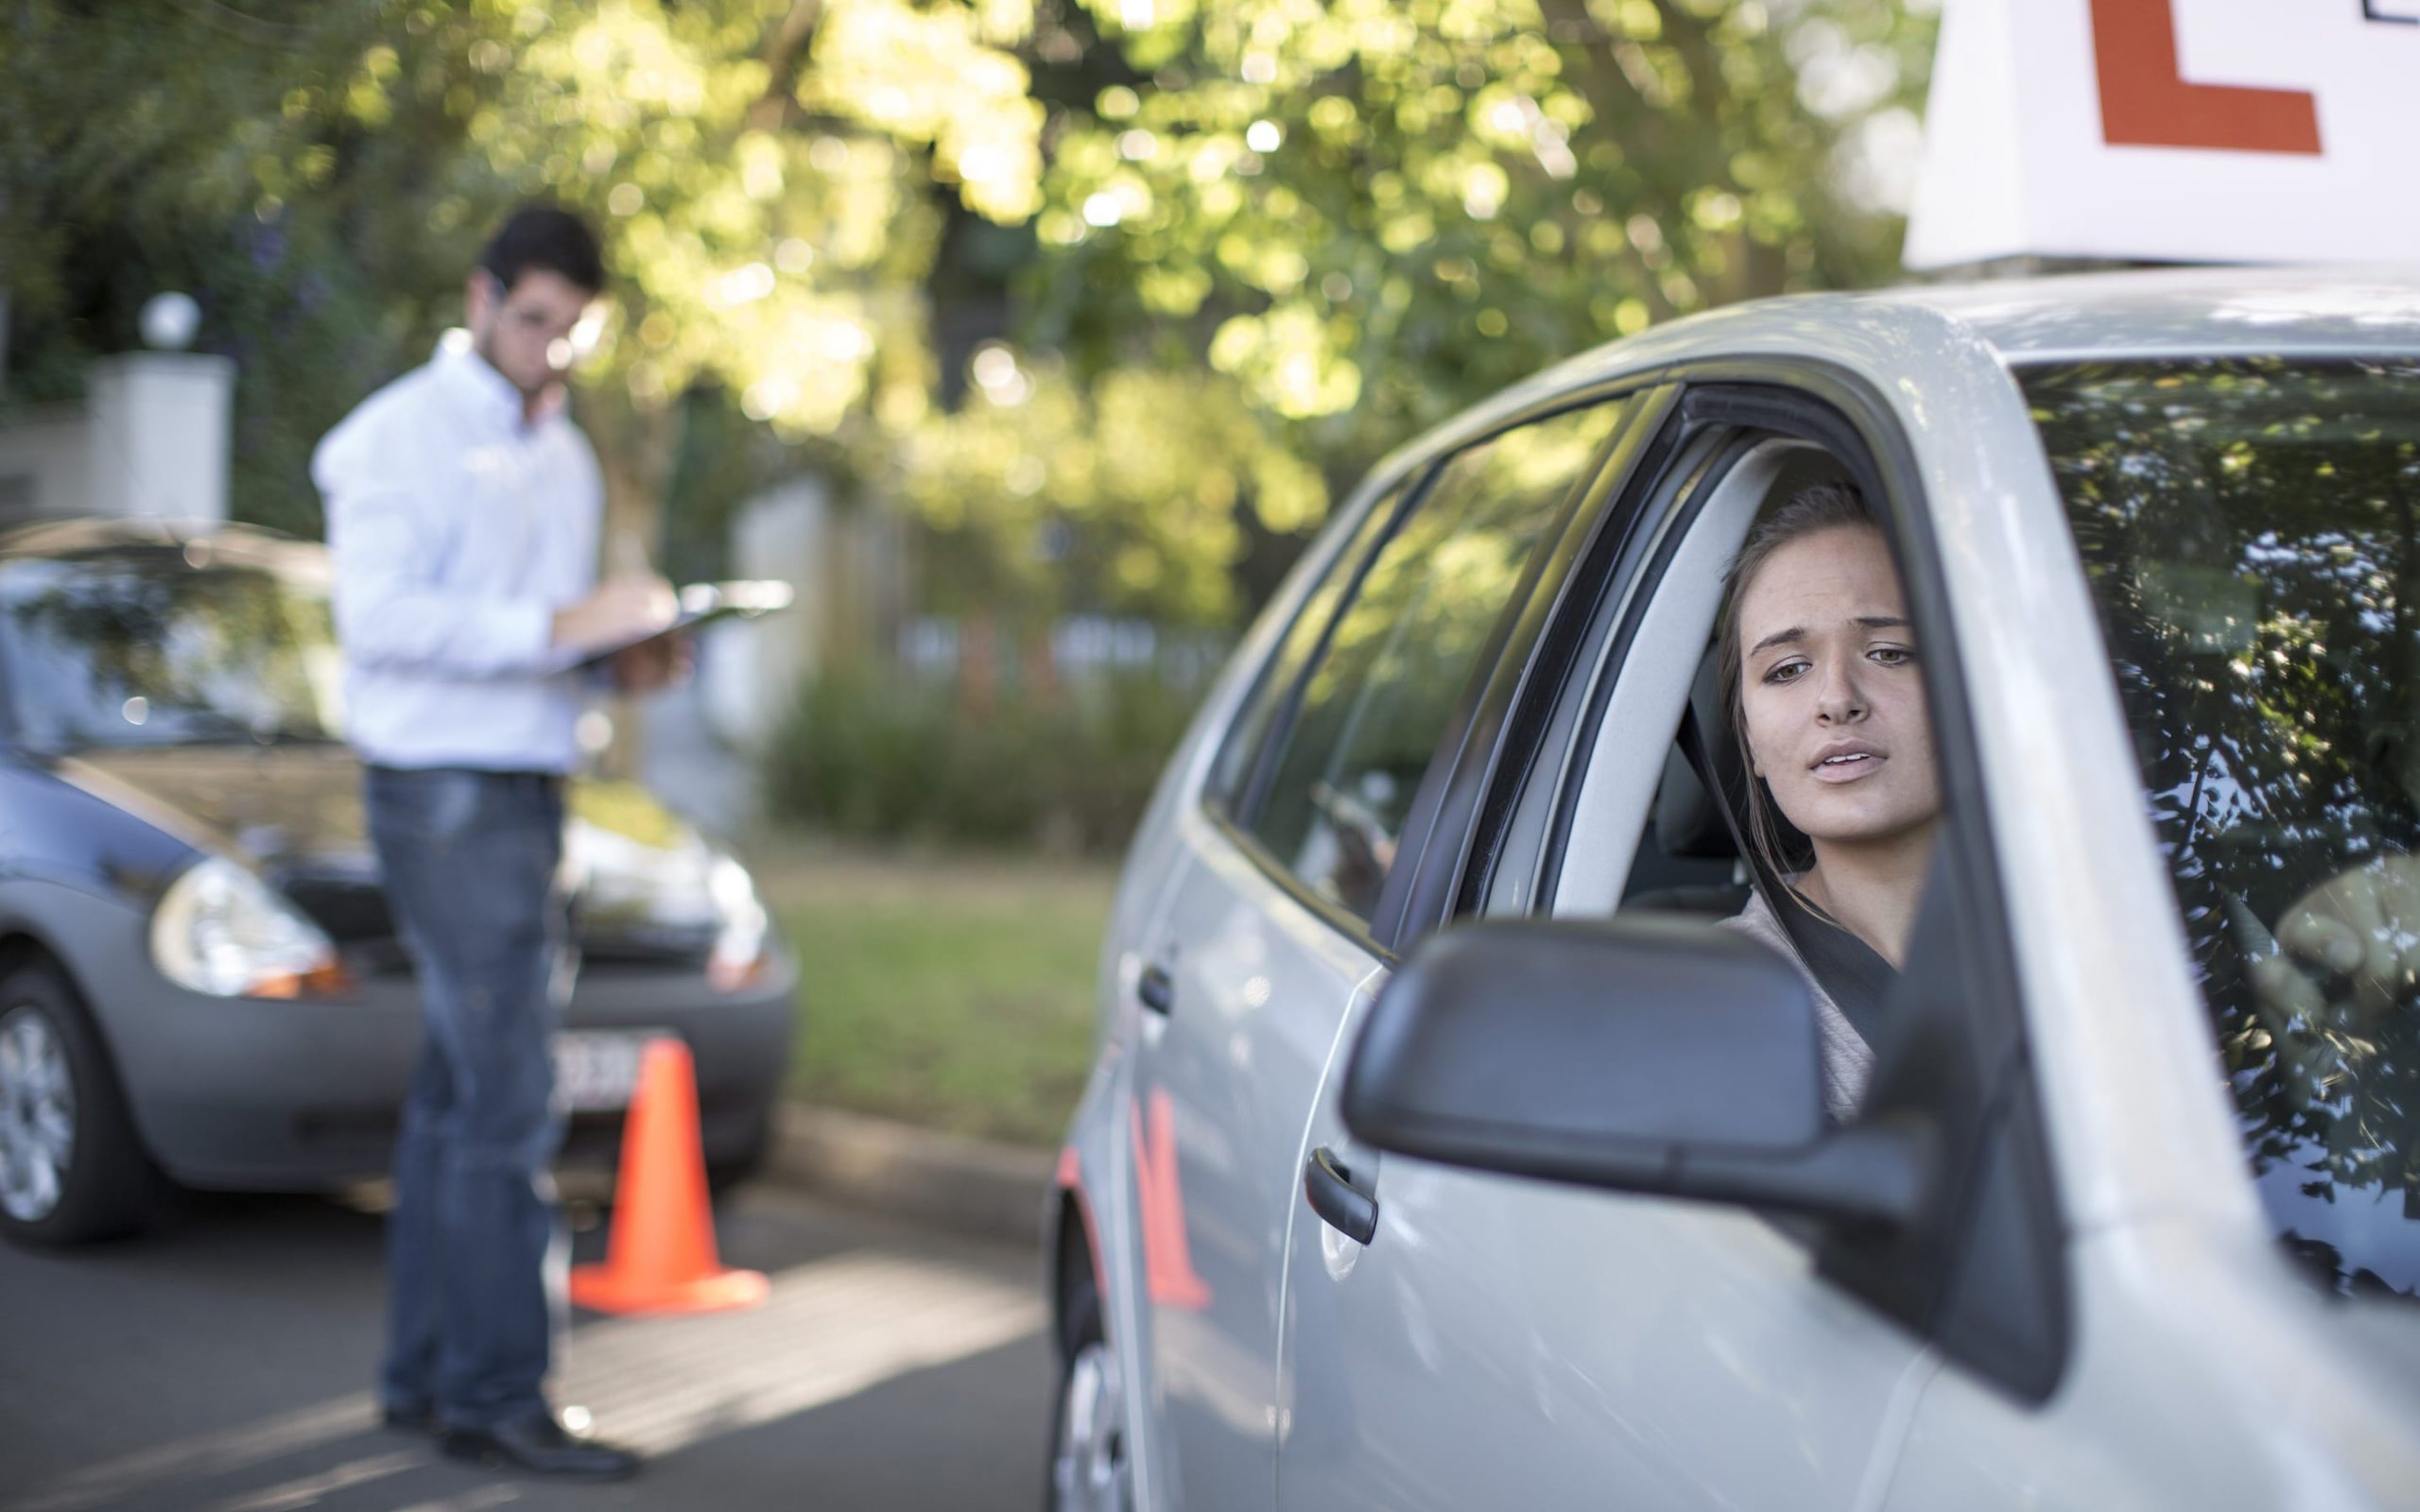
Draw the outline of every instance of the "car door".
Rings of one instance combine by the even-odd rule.
[[[1284,1246],[1299,1179],[1300,1139],[1313,1093],[1354,995],[1380,962],[1370,921],[1388,904],[1396,856],[1436,756],[1465,718],[1464,691],[1490,664],[1506,605],[1519,601],[1540,542],[1556,537],[1629,406],[1609,401],[1529,420],[1445,456],[1371,520],[1372,550],[1342,553],[1324,617],[1307,610],[1268,675],[1272,696],[1249,701],[1204,799],[1177,820],[1177,880],[1143,947],[1136,989],[1142,1004],[1126,1128],[1144,1284],[1137,1400],[1148,1426],[1136,1447],[1137,1473],[1164,1505],[1219,1509],[1269,1504],[1275,1491],[1273,1389]]]
[[[1360,1245],[1305,1208],[1293,1225],[1280,1384],[1280,1506],[1306,1510],[1553,1506],[1853,1508],[1873,1504],[1936,1352],[1910,1321],[1933,1302],[1872,1299],[1939,1280],[1928,1257],[1843,1257],[1808,1227],[1730,1207],[1585,1191],[1389,1157],[1374,1190],[1374,1236]],[[1465,910],[1596,917],[1674,879],[1670,867],[1646,865],[1671,750],[1714,627],[1723,573],[1758,507],[1822,454],[1801,441],[1719,421],[1690,396],[1654,456],[1603,517],[1560,600],[1584,651],[1553,661],[1570,636],[1547,629],[1534,661],[1558,685],[1514,696],[1470,840],[1441,851],[1450,885],[1433,891]],[[1341,1050],[1317,1097],[1306,1142],[1351,1167],[1363,1161],[1336,1111]],[[1936,948],[1957,956],[1959,931],[1943,929]]]

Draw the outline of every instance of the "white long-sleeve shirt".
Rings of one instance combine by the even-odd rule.
[[[493,770],[566,772],[575,765],[581,683],[549,642],[553,614],[593,590],[604,495],[593,449],[557,404],[527,421],[519,391],[477,355],[442,345],[431,361],[372,395],[320,442],[312,459],[335,564],[334,610],[343,656],[347,738],[368,763],[404,767],[463,766]]]

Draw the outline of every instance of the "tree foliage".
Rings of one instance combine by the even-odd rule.
[[[1223,624],[1247,605],[1272,561],[1377,453],[1547,360],[1707,304],[1786,288],[1874,282],[1892,271],[1896,224],[1864,161],[1907,131],[1930,30],[1901,0],[23,0],[0,34],[13,127],[0,146],[0,270],[11,299],[9,393],[23,399],[72,393],[90,356],[132,346],[134,310],[159,288],[186,287],[204,304],[203,347],[238,357],[237,512],[309,532],[318,517],[302,466],[316,436],[457,319],[461,279],[484,233],[514,201],[543,196],[587,212],[606,232],[614,300],[580,378],[581,415],[603,452],[625,529],[646,531],[666,490],[711,517],[765,472],[812,461],[920,514],[946,593],[1035,617],[1077,607]],[[979,305],[980,351],[942,327],[957,301]]]
[[[1238,455],[1253,458],[1234,495],[1266,531],[1299,533],[1375,457],[1449,414],[1558,358],[1707,305],[1793,289],[1874,284],[1895,270],[1899,223],[1879,162],[1906,146],[1930,50],[1930,17],[1888,0],[1088,0],[1065,21],[1086,31],[1080,73],[1118,75],[1053,113],[1035,260],[1021,284],[1024,348],[1052,355],[1078,387],[1130,388],[1136,374],[1182,374],[1188,408],[1098,437],[1098,453],[1145,453],[1159,471],[1227,483]],[[1064,442],[1055,419],[1007,447],[996,417],[936,425],[916,455],[997,452],[997,468],[949,479],[954,510],[974,511],[968,483],[1033,475]],[[1055,488],[1046,497],[1067,512],[1122,518],[1122,501]],[[1200,450],[1201,411],[1236,415],[1214,434],[1246,450]],[[1233,592],[1178,601],[1216,619],[1239,608]],[[997,523],[1033,512],[994,484]],[[1243,532],[1202,532],[1199,544],[1238,551]]]
[[[416,361],[458,313],[460,284],[489,229],[513,202],[544,197],[586,212],[606,234],[614,308],[583,375],[583,404],[609,468],[634,490],[660,486],[671,442],[667,402],[691,385],[713,382],[779,438],[828,435],[877,406],[885,383],[913,396],[925,379],[920,293],[941,223],[935,185],[980,215],[1018,219],[1035,208],[1041,114],[1013,53],[1025,12],[996,0],[615,0],[576,9],[519,0],[300,0],[240,10],[207,0],[98,4],[31,0],[0,45],[13,115],[40,129],[11,139],[3,207],[17,351],[38,355],[21,388],[72,389],[79,358],[131,345],[132,311],[158,287],[190,287],[205,307],[204,345],[243,361],[238,508],[277,524],[314,524],[299,464],[313,438],[379,380]]]

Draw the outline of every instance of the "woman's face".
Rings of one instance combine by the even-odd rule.
[[[1805,537],[1776,550],[1749,582],[1737,615],[1742,654],[1741,703],[1749,754],[1785,816],[1812,839],[1842,843],[1889,840],[1932,823],[1940,809],[1939,786],[1921,670],[1896,570],[1880,531],[1850,525]]]

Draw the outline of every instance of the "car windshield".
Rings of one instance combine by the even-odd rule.
[[[196,569],[180,552],[116,558],[14,560],[0,565],[0,665],[17,739],[29,747],[54,751],[242,741],[334,740],[338,663],[327,602],[317,591],[258,567],[225,565]]]
[[[2420,1296],[2420,362],[2202,361],[2046,368],[2020,375],[2063,494],[2100,617],[2258,1190],[2280,1240],[2330,1289],[2343,1295]]]

